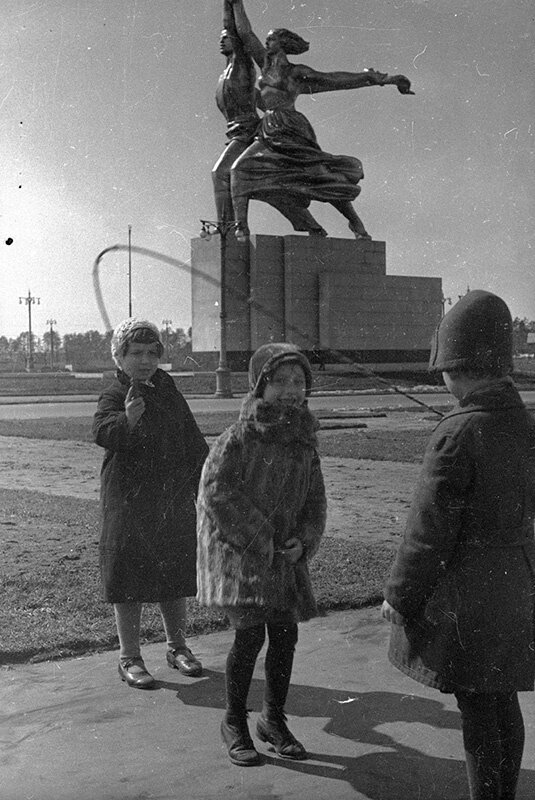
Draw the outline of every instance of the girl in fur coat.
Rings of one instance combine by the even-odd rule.
[[[309,360],[293,345],[284,343],[263,345],[254,353],[249,366],[250,391],[244,400],[239,419],[214,443],[202,472],[198,502],[197,598],[201,604],[224,608],[235,630],[235,640],[226,664],[226,713],[220,729],[232,763],[247,767],[261,761],[248,731],[246,703],[256,660],[268,632],[269,642],[265,660],[266,680],[263,707],[256,729],[259,739],[271,743],[282,758],[303,759],[308,755],[286,726],[284,711],[298,634],[298,621],[312,617],[317,612],[308,574],[308,562],[316,552],[325,527],[326,511],[325,491],[317,449],[316,431],[319,425],[308,410],[306,399],[311,390],[312,375]]]

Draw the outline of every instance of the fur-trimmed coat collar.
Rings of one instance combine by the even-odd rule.
[[[297,406],[281,403],[267,403],[262,399],[255,398],[251,393],[245,397],[240,411],[239,420],[241,424],[267,441],[277,440],[281,443],[289,443],[294,442],[313,447],[317,447],[317,440],[316,431],[320,428],[317,420],[311,413],[306,403],[301,406]]]

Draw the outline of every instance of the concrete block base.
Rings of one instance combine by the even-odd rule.
[[[325,238],[295,235],[281,236],[253,235],[248,243],[239,243],[230,234],[223,243],[220,236],[213,236],[209,241],[200,238],[192,240],[192,304],[193,356],[198,360],[215,362],[220,347],[221,273],[223,258],[225,262],[227,353],[231,369],[243,369],[251,353],[267,341],[290,341],[321,358],[328,354],[331,361],[338,361],[337,354],[366,363],[422,362],[427,360],[432,335],[442,313],[442,282],[438,277],[387,276],[385,242]]]

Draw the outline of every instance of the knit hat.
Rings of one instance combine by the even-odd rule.
[[[305,373],[306,389],[306,396],[309,396],[312,388],[312,372],[310,364],[305,355],[294,345],[290,343],[269,343],[258,348],[250,359],[249,366],[249,390],[256,397],[262,397],[267,380],[281,364],[291,362],[299,364]]]
[[[506,304],[500,297],[483,290],[473,290],[464,295],[442,319],[436,331],[431,351],[429,367],[431,371],[474,371],[497,375],[513,370],[513,326],[511,314]]]
[[[119,360],[124,354],[125,345],[132,340],[135,331],[146,329],[153,333],[159,345],[160,351],[159,356],[163,353],[164,348],[160,338],[160,333],[156,325],[147,320],[136,317],[129,317],[118,324],[114,330],[111,341],[111,351],[112,357],[116,365],[120,366]]]

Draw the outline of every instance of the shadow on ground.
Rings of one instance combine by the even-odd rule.
[[[452,757],[443,757],[423,752],[435,746],[438,750],[441,737],[436,731],[444,731],[443,741],[446,746],[453,730],[460,737],[460,718],[458,712],[446,709],[441,701],[393,692],[355,692],[292,684],[287,709],[291,716],[329,718],[323,728],[328,734],[358,743],[358,753],[369,748],[372,752],[351,757],[309,751],[310,761],[292,762],[268,755],[264,757],[264,763],[275,763],[277,767],[346,782],[355,790],[371,800],[463,800],[468,797],[464,763]],[[225,709],[224,673],[205,669],[203,679],[189,685],[160,681],[158,687],[175,691],[178,699],[188,705]],[[535,797],[535,771],[523,770],[519,787],[519,798]],[[249,701],[250,710],[260,711],[264,681],[256,679],[252,683]],[[421,749],[405,743],[421,742]]]

